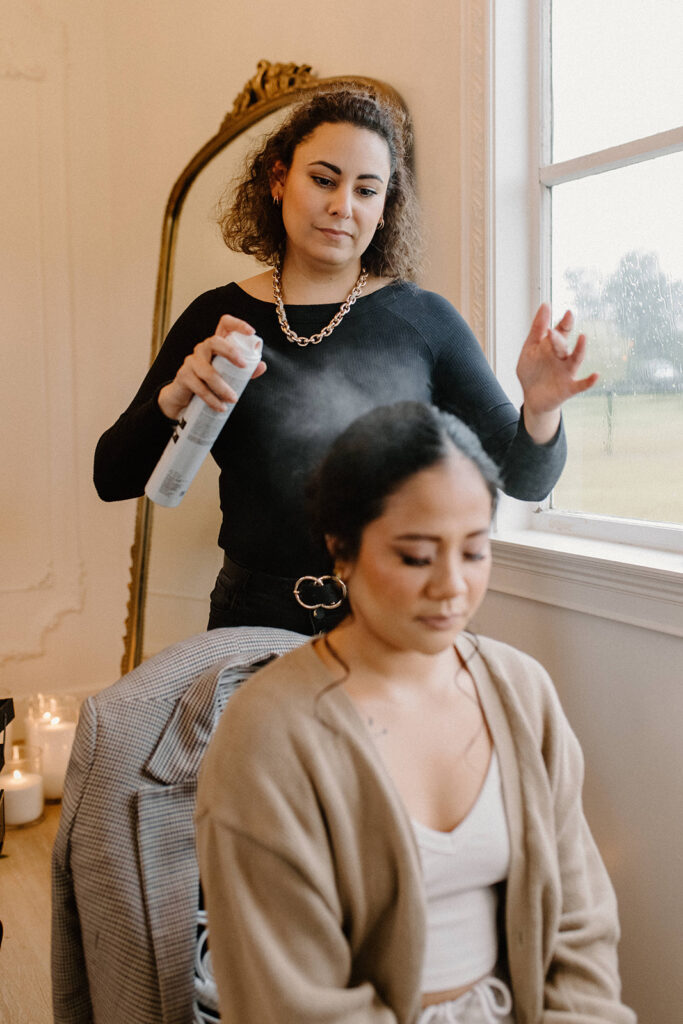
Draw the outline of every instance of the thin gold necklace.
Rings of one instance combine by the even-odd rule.
[[[350,309],[360,295],[368,279],[368,272],[361,265],[361,272],[353,288],[329,324],[318,333],[308,337],[298,336],[291,328],[287,319],[282,296],[280,266],[278,261],[273,270],[273,291],[278,319],[283,332],[289,341],[303,347],[313,344],[318,344],[326,337],[330,335]]]

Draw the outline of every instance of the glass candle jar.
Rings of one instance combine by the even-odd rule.
[[[39,747],[42,752],[42,770],[45,798],[49,800],[61,799],[64,781],[75,734],[78,710],[76,698],[66,695],[35,694],[29,701],[29,710],[26,722],[26,739],[30,745]]]
[[[13,744],[10,751],[6,753],[5,765],[0,775],[0,789],[4,789],[5,822],[8,827],[24,826],[40,820],[43,814],[44,800],[43,780],[41,772],[41,753],[39,749],[27,744]]]

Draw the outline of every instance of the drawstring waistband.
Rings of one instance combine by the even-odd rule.
[[[478,1002],[484,1024],[499,1024],[500,1020],[510,1014],[512,1009],[512,998],[508,987],[496,977],[490,976],[481,980],[456,1000],[431,1005],[424,1010],[419,1019],[419,1024],[463,1024],[466,1019],[461,1012],[476,999]]]

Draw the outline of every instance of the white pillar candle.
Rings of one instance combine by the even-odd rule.
[[[48,719],[43,718],[33,722],[31,743],[42,749],[42,771],[44,787],[45,799],[58,799],[62,796],[64,780],[75,735],[76,722],[63,721],[57,716],[52,716]]]
[[[25,718],[24,724],[25,742],[31,746],[39,746],[39,739],[37,734],[38,724],[43,721],[47,723],[51,720],[52,716],[51,712],[47,711],[38,717],[31,714]]]
[[[40,817],[43,811],[43,781],[40,774],[14,769],[0,774],[0,788],[4,789],[5,813],[5,823],[14,826],[30,823]]]

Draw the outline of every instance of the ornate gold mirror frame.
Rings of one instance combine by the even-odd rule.
[[[278,109],[292,103],[305,92],[318,88],[345,83],[361,84],[389,96],[401,106],[405,106],[399,94],[388,84],[363,76],[343,76],[319,79],[309,65],[273,64],[266,60],[259,60],[255,74],[239,93],[217,132],[196,154],[181,173],[172,188],[164,214],[155,300],[151,353],[151,361],[155,358],[169,329],[177,232],[181,210],[192,183],[207,164],[248,128]],[[142,661],[145,621],[144,617],[148,580],[154,505],[145,497],[138,499],[134,540],[131,550],[129,593],[121,673],[129,672]]]

